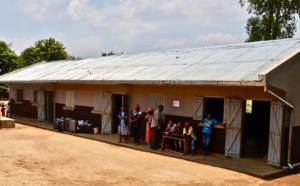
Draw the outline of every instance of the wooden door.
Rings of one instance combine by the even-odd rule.
[[[193,113],[194,111],[193,118],[195,120],[203,120],[203,106],[204,98],[200,96],[196,96],[194,97],[193,108]]]
[[[235,99],[225,99],[224,102],[224,115],[223,120],[226,124],[226,133],[225,152],[225,156],[233,157],[237,157],[237,158],[241,157],[241,138],[242,118],[243,113],[242,110],[243,100]]]
[[[38,117],[38,121],[45,121],[46,117],[45,119],[45,92],[44,90],[41,90],[37,91],[37,105]]]
[[[268,163],[275,166],[280,166],[281,154],[281,142],[282,138],[283,118],[283,104],[277,101],[273,101],[271,102],[270,119],[270,123],[269,138],[268,157]]]
[[[101,133],[107,134],[111,134],[112,132],[112,98],[112,94],[110,93],[103,93],[101,99]]]

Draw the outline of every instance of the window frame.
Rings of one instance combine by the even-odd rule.
[[[163,105],[165,108],[165,95],[163,94],[148,94],[148,103],[150,107],[151,105],[154,109],[155,110],[157,109],[159,105]]]
[[[74,111],[75,109],[75,91],[66,91],[65,94],[66,95],[65,102],[65,107],[62,108],[65,110],[69,110]]]

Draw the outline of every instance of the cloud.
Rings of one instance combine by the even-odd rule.
[[[11,44],[11,49],[15,51],[17,55],[20,55],[22,51],[26,48],[31,47],[29,46],[34,46],[34,43],[39,39],[35,37],[20,37],[10,38],[12,39],[0,35],[0,41],[3,41],[7,43],[7,44]]]
[[[119,1],[119,4],[114,5],[110,4],[97,7],[93,5],[87,0],[72,0],[68,5],[67,9],[68,15],[71,19],[82,22],[87,23],[91,26],[97,28],[107,28],[115,33],[116,37],[120,38],[124,42],[132,42],[136,36],[149,32],[156,30],[163,22],[159,20],[149,20],[145,21],[138,15],[140,12],[145,11],[149,4],[148,1]]]
[[[73,21],[80,21],[96,28],[105,28],[109,29],[124,42],[129,42],[134,40],[140,35],[157,31],[162,28],[172,24],[184,24],[195,25],[195,28],[199,28],[202,30],[207,30],[211,27],[217,29],[223,29],[230,24],[243,21],[246,23],[247,12],[240,7],[239,3],[232,0],[213,0],[215,1],[205,0],[198,1],[190,0],[171,0],[167,1],[155,0],[120,0],[114,3],[93,3],[87,0],[73,0],[69,2],[67,9],[67,14]]]
[[[98,36],[89,36],[91,37],[82,38],[77,41],[70,43],[68,43],[64,46],[66,46],[66,49],[69,55],[72,55],[76,57],[90,58],[91,57],[100,56],[102,51],[101,52],[101,48],[103,48],[103,39]]]
[[[144,35],[146,35],[146,33],[149,33],[158,29],[164,23],[158,22],[144,22],[140,20],[133,20],[131,21],[133,22],[129,23],[126,21],[125,21],[117,25],[114,30],[118,38],[119,38],[123,41],[121,42],[131,43],[137,41],[139,36]]]
[[[85,12],[89,11],[88,2],[87,0],[73,0],[71,1],[70,1],[66,9],[67,9],[67,12],[70,17],[75,20],[79,20],[84,16]]]
[[[42,20],[50,14],[54,12],[52,11],[50,12],[49,10],[52,6],[61,4],[64,0],[25,0],[20,0],[16,3],[21,7],[22,10],[33,17],[38,20]]]
[[[153,45],[152,49],[155,50],[160,50],[171,49],[186,48],[190,47],[190,46],[187,41],[183,39],[184,40],[162,40],[157,43],[154,45]]]
[[[236,0],[203,0],[199,1],[191,0],[170,0],[166,1],[156,0],[125,0],[103,1],[81,0],[19,0],[18,3],[22,10],[33,17],[37,20],[42,20],[43,24],[39,25],[38,29],[41,28],[48,31],[42,35],[51,34],[53,38],[53,32],[59,32],[63,34],[59,37],[63,39],[69,53],[77,57],[90,57],[100,55],[102,49],[125,52],[130,51],[136,51],[153,49],[156,50],[204,46],[222,44],[244,42],[245,38],[242,34],[248,16],[246,11],[240,7]],[[45,21],[49,17],[56,20],[49,24],[49,20]],[[49,28],[47,24],[52,25]],[[38,35],[41,33],[34,33]]]
[[[219,45],[237,43],[242,43],[246,40],[245,36],[241,35],[235,35],[227,33],[222,33],[218,32],[220,33],[213,33],[205,35],[201,34],[199,34],[195,40],[195,45],[200,46],[206,46]]]
[[[247,17],[247,12],[240,7],[238,2],[230,0],[213,0],[215,1],[207,0],[203,0],[199,1],[189,0],[181,1],[183,0],[172,0],[170,1],[165,1],[157,8],[161,11],[166,12],[170,14],[180,14],[185,17],[185,20],[192,23],[198,23],[207,26],[223,24],[220,20],[234,21],[244,21],[244,18]]]

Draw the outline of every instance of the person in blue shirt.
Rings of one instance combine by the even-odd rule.
[[[199,150],[199,153],[205,156],[207,155],[207,148],[209,144],[210,139],[214,126],[218,124],[218,125],[222,125],[225,129],[225,124],[218,122],[216,119],[212,118],[212,117],[211,113],[208,113],[206,118],[204,120],[204,126],[202,132],[203,141],[203,145],[201,150]]]

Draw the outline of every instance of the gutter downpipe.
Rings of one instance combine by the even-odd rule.
[[[292,169],[296,166],[299,166],[300,164],[300,163],[291,164],[291,158],[292,142],[293,125],[292,118],[293,114],[294,106],[289,103],[285,100],[271,91],[269,90],[267,90],[265,91],[278,99],[283,103],[288,106],[291,110],[290,116],[289,131],[289,138],[288,151],[287,166],[283,166],[284,169],[288,169],[286,168]]]

